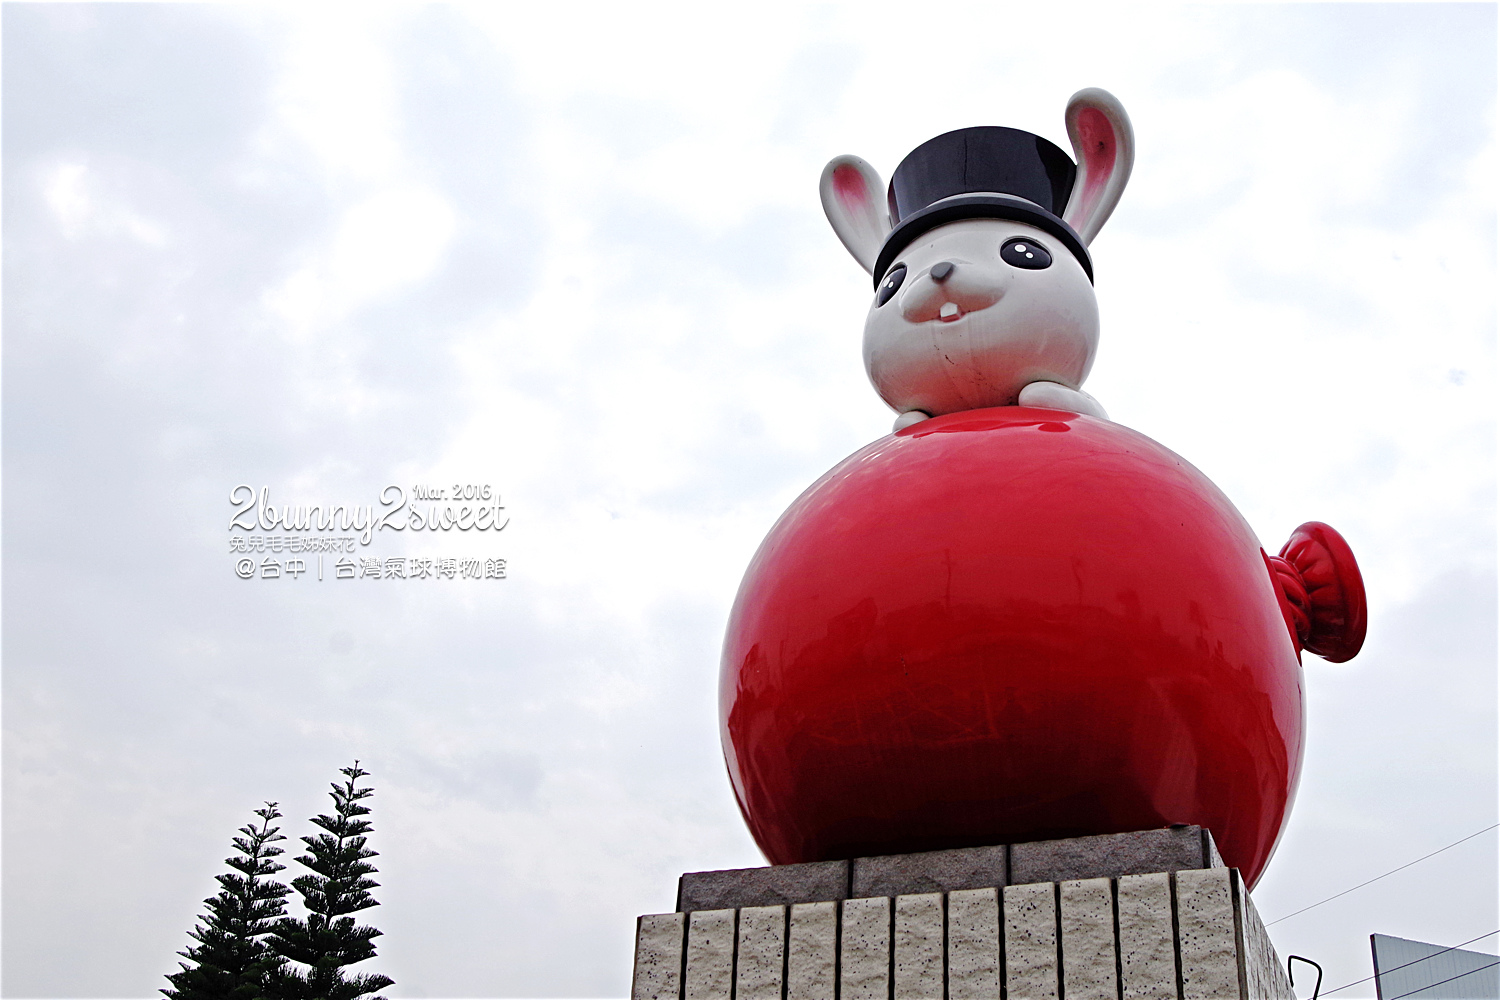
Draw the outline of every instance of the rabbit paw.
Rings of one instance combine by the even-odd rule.
[[[924,411],[918,410],[911,410],[901,414],[896,418],[893,428],[893,434],[924,420],[929,419],[930,415]]]
[[[1023,406],[1065,410],[1108,420],[1107,412],[1091,395],[1080,390],[1071,389],[1058,383],[1047,381],[1037,381],[1022,387],[1018,397],[1018,403]]]

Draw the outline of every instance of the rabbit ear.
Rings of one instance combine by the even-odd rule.
[[[885,203],[885,187],[880,175],[865,161],[850,154],[833,158],[824,168],[820,181],[820,196],[825,213],[834,231],[852,255],[867,272],[872,272],[877,257],[891,226]]]
[[[1091,243],[1113,211],[1129,178],[1133,163],[1133,130],[1124,108],[1114,96],[1099,88],[1086,88],[1072,96],[1065,112],[1066,127],[1078,162],[1077,176],[1063,219],[1077,231],[1085,244]]]

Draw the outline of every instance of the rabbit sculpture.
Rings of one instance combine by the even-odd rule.
[[[1110,94],[1090,88],[1069,100],[1065,120],[1078,163],[1045,138],[993,126],[947,132],[919,146],[896,168],[888,188],[864,160],[841,155],[821,173],[822,205],[836,233],[875,283],[864,335],[865,366],[878,393],[897,413],[896,430],[851,455],[805,491],[776,522],[747,569],[727,625],[720,679],[720,722],[727,772],[750,831],[773,865],[1046,840],[1192,824],[1211,830],[1224,858],[1253,887],[1275,849],[1296,793],[1306,735],[1301,660],[1304,650],[1341,663],[1359,652],[1367,629],[1363,581],[1349,544],[1325,523],[1303,523],[1276,556],[1267,552],[1228,497],[1190,463],[1148,437],[1113,421],[1083,388],[1099,343],[1089,244],[1113,211],[1131,171],[1134,138],[1124,110]]]

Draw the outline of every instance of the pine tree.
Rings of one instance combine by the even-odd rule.
[[[313,873],[292,879],[292,885],[302,897],[308,915],[306,919],[281,918],[268,939],[275,954],[307,968],[280,967],[270,979],[265,996],[274,1000],[356,1000],[395,983],[380,974],[355,974],[346,978],[344,968],[375,956],[372,939],[382,933],[372,927],[358,926],[349,914],[378,905],[369,891],[379,885],[366,877],[377,870],[365,860],[378,855],[366,846],[370,809],[359,803],[373,795],[372,787],[356,787],[356,780],[367,775],[355,760],[354,766],[340,770],[347,780],[331,785],[335,816],[319,815],[310,821],[325,832],[302,839],[309,853],[295,859]]]
[[[205,901],[209,914],[197,917],[201,922],[188,934],[196,943],[178,954],[189,962],[179,964],[182,971],[166,976],[172,988],[159,991],[172,1000],[254,1000],[262,996],[263,983],[285,961],[271,952],[262,937],[272,930],[274,921],[284,916],[288,887],[268,878],[286,867],[271,860],[284,852],[273,843],[286,839],[271,822],[281,817],[274,802],[253,813],[262,820],[258,828],[253,823],[242,828],[232,842],[238,854],[225,860],[237,873],[216,876],[222,891]]]

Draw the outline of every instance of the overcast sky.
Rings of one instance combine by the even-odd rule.
[[[720,16],[699,5],[273,8],[8,5],[4,7],[4,907],[5,997],[148,997],[164,982],[239,827],[264,799],[280,800],[295,838],[341,766],[357,757],[374,775],[381,970],[399,997],[624,997],[635,915],[671,909],[679,872],[763,864],[734,807],[718,746],[715,697],[721,631],[741,572],[778,513],[820,474],[891,426],[859,362],[869,282],[825,224],[815,191],[821,165],[838,153],[861,154],[886,176],[907,151],[943,130],[985,123],[1027,128],[1066,146],[1062,107],[1084,85],[1113,91],[1133,117],[1139,158],[1119,209],[1094,245],[1103,340],[1089,389],[1119,421],[1169,446],[1218,482],[1273,551],[1302,520],[1325,519],[1347,535],[1364,568],[1371,606],[1366,652],[1344,666],[1306,659],[1310,740],[1296,809],[1254,901],[1270,921],[1496,822],[1495,295],[1495,6],[1484,4],[1232,6],[756,5]],[[378,537],[378,556],[507,559],[507,580],[239,580],[229,547],[230,489],[243,482],[284,503],[376,504],[386,484],[492,484],[512,519],[503,532]],[[1499,927],[1494,832],[1270,930],[1277,949],[1323,962],[1329,988],[1368,975],[1371,931],[1451,945]]]

